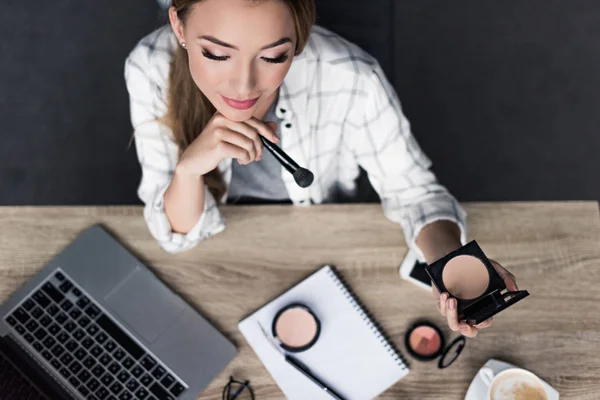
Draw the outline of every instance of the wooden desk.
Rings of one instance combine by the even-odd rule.
[[[400,350],[404,351],[404,332],[410,322],[419,317],[429,317],[444,327],[448,338],[455,337],[435,310],[429,293],[399,278],[398,267],[406,251],[400,227],[384,218],[380,204],[322,206],[296,208],[288,206],[223,207],[229,229],[187,252],[173,256],[161,250],[147,231],[140,207],[0,207],[0,301],[4,300],[15,288],[36,272],[82,230],[94,223],[102,223],[139,256],[158,271],[159,275],[194,305],[239,347],[239,355],[202,395],[201,399],[221,399],[221,391],[229,376],[250,380],[258,399],[281,399],[283,395],[237,329],[239,320],[325,263],[335,264]],[[480,366],[492,356],[532,370],[556,388],[564,399],[598,399],[600,388],[600,224],[597,202],[568,202],[564,203],[501,203],[467,204],[470,238],[476,238],[487,254],[515,273],[520,287],[530,291],[530,297],[496,317],[494,325],[468,341],[466,349],[454,365],[446,370],[438,370],[435,363],[421,363],[411,360],[411,373],[382,395],[382,399],[463,399],[470,381]]]

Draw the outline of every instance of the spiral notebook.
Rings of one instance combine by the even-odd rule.
[[[316,343],[307,351],[292,354],[296,359],[309,368],[312,373],[347,400],[365,400],[375,398],[407,374],[409,369],[402,356],[386,338],[333,266],[326,265],[240,322],[238,327],[252,348],[287,398],[294,400],[320,399],[331,400],[330,395],[324,392],[315,384],[286,362],[265,336],[258,323],[262,325],[269,335],[272,321],[277,311],[289,303],[298,302],[305,304],[314,312],[321,322],[321,333]]]

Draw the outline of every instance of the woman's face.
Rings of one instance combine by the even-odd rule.
[[[283,2],[275,0],[253,2],[246,0],[203,0],[192,7],[184,25],[177,19],[173,7],[170,12],[171,24],[179,42],[185,42],[189,58],[189,65],[192,78],[198,87],[221,114],[233,121],[246,121],[252,117],[263,118],[276,96],[279,87],[290,68],[296,44],[296,37],[293,18],[288,6]]]

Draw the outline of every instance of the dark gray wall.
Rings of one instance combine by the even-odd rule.
[[[317,0],[319,23],[347,37],[377,57],[396,88],[417,138],[434,163],[434,169],[441,181],[461,200],[521,200],[600,199],[600,157],[600,77],[600,4],[595,0],[521,0],[448,2],[441,0]],[[140,175],[134,149],[126,149],[131,134],[127,96],[123,80],[123,61],[130,49],[144,35],[164,21],[154,0],[87,2],[70,0],[22,2],[14,0],[4,1],[0,25],[0,204],[124,204],[139,203],[135,193]],[[361,199],[375,200],[373,193],[366,190]]]

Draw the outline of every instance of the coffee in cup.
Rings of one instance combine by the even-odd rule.
[[[488,386],[488,400],[548,400],[547,395],[542,383],[539,378],[532,373],[526,370],[518,368],[511,368],[496,374],[489,368],[483,368],[479,373]]]

